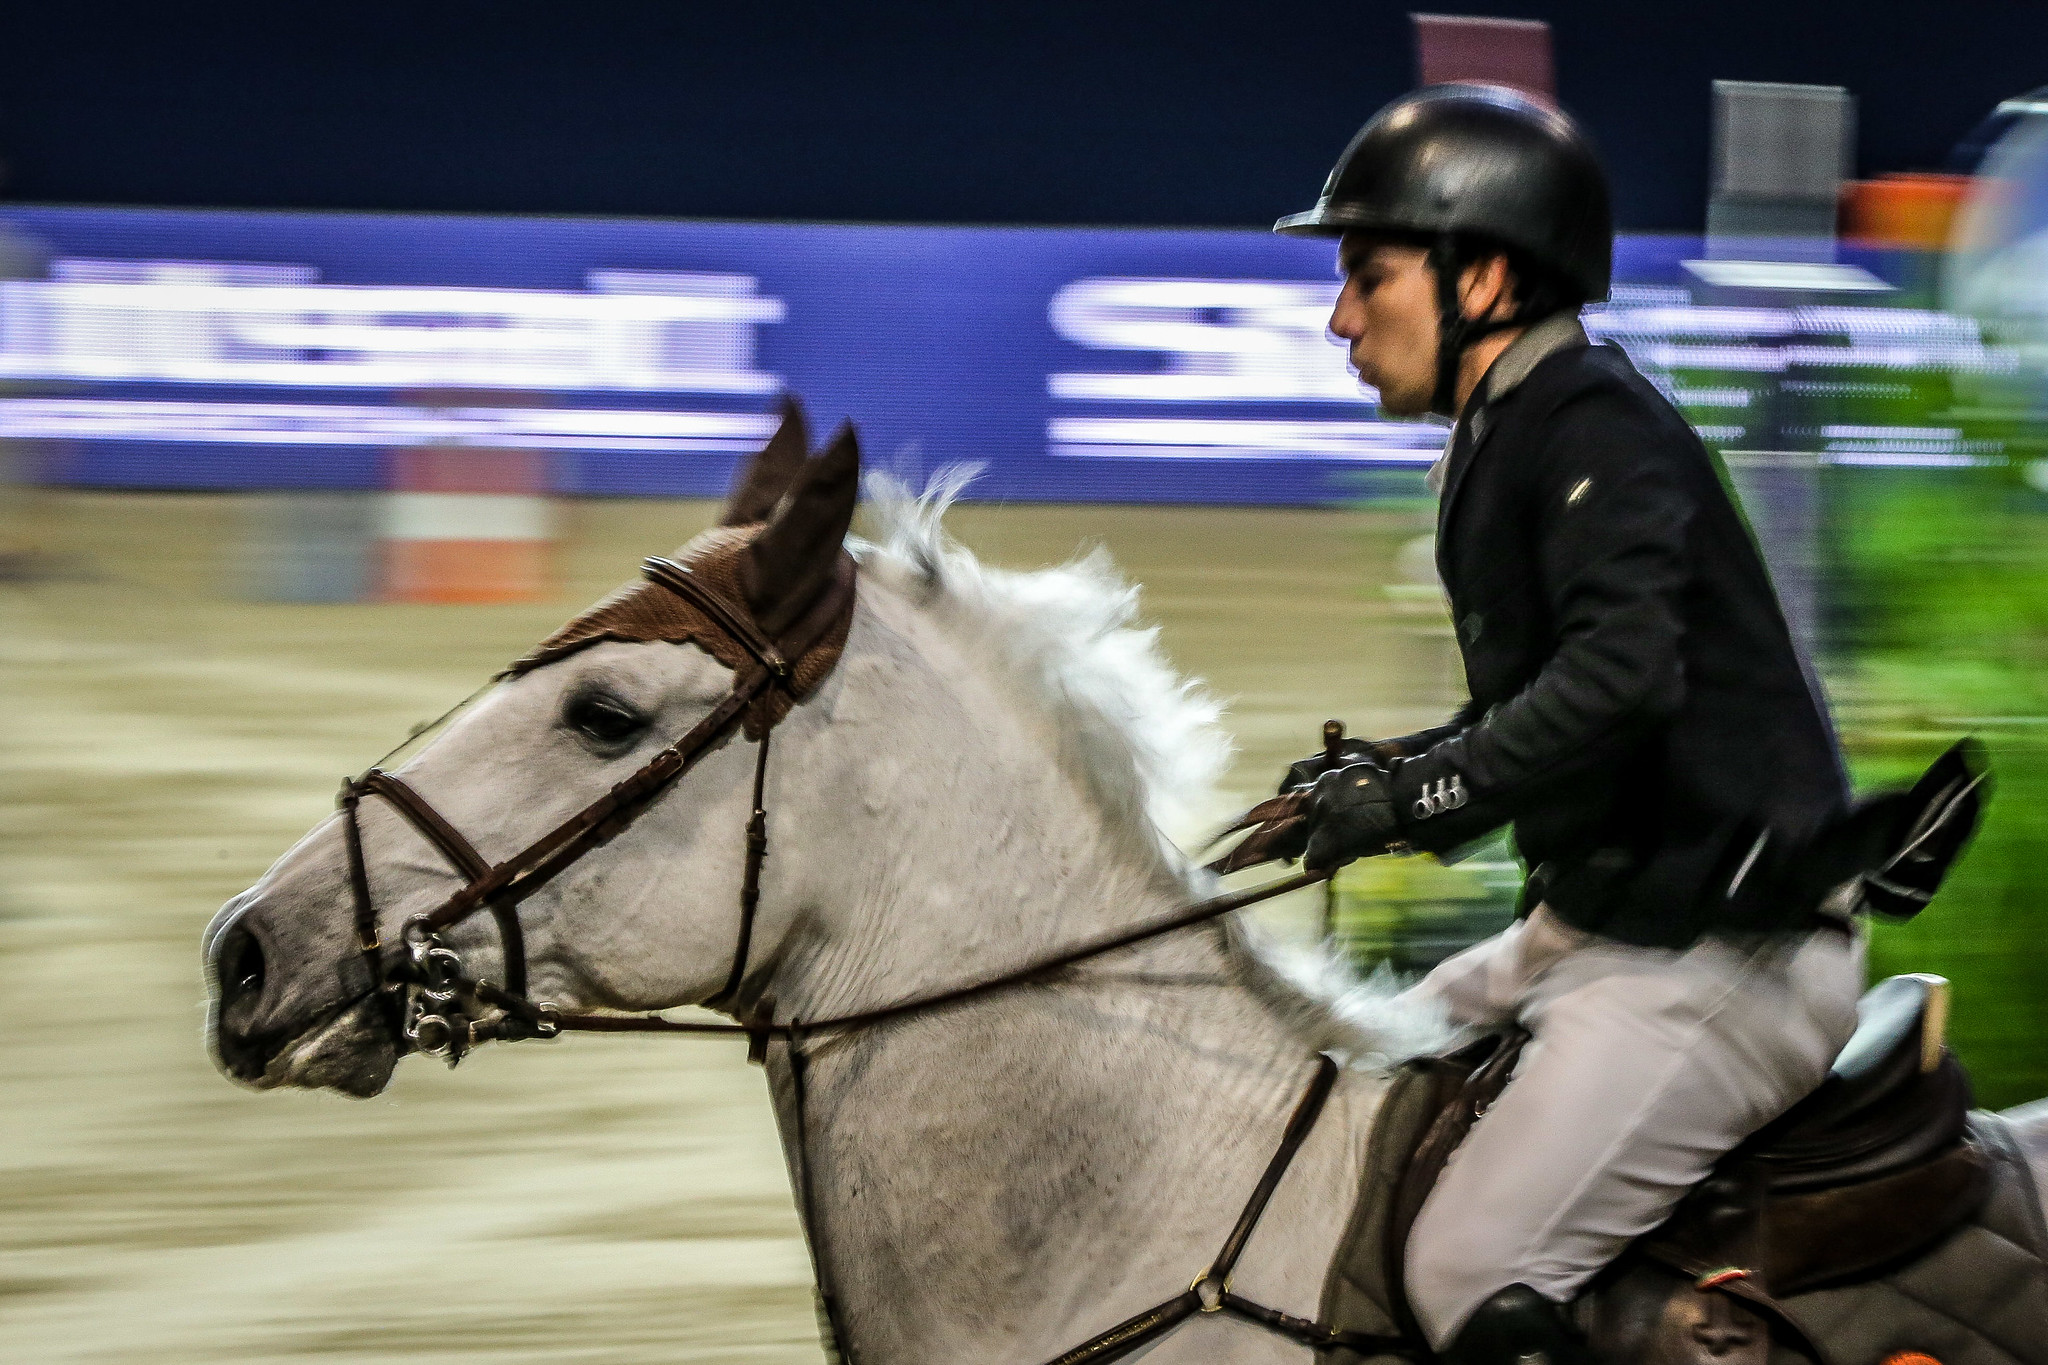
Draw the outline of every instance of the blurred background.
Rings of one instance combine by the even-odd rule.
[[[1380,417],[1322,330],[1335,287],[1329,245],[1272,238],[1371,110],[1419,81],[1490,79],[1556,99],[1582,119],[1611,162],[1622,229],[1614,298],[1585,319],[1672,395],[1726,465],[1866,786],[1907,778],[1961,733],[1985,738],[2001,785],[1983,834],[1930,912],[1875,932],[1875,971],[1937,970],[1958,982],[1954,1038],[1991,1106],[2048,1091],[2048,436],[2048,10],[2005,6],[1531,4],[1479,20],[1329,3],[1043,6],[1026,15],[914,7],[482,4],[431,8],[17,7],[0,36],[0,773],[0,1019],[0,1340],[10,1361],[817,1361],[807,1268],[764,1095],[737,1049],[604,1038],[480,1054],[453,1076],[410,1062],[379,1101],[234,1091],[203,1056],[197,936],[209,915],[328,810],[335,785],[593,598],[709,523],[736,461],[766,436],[783,393],[801,394],[818,425],[857,420],[872,462],[915,478],[960,460],[984,465],[954,529],[992,562],[1036,567],[1104,542],[1136,580],[1175,660],[1231,701],[1235,798],[1258,797],[1331,715],[1370,735],[1436,723],[1463,695],[1430,551],[1434,509],[1421,482],[1443,430]],[[1334,932],[1360,963],[1416,971],[1506,922],[1521,872],[1503,844],[1454,864],[1384,858],[1350,870],[1332,906],[1313,895],[1261,912],[1280,933]]]

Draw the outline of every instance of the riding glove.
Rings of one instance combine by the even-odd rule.
[[[1339,742],[1334,758],[1329,750],[1320,750],[1291,764],[1278,789],[1280,794],[1311,786],[1328,771],[1362,761],[1383,761],[1384,756],[1380,751],[1380,741],[1347,738]]]
[[[1362,761],[1324,772],[1315,782],[1307,801],[1307,835],[1303,858],[1304,867],[1312,870],[1331,869],[1362,857],[1385,853],[1394,842],[1401,824],[1396,799],[1386,770],[1373,761]]]
[[[1361,761],[1371,761],[1389,769],[1398,760],[1423,754],[1436,744],[1461,732],[1463,723],[1454,722],[1404,736],[1380,739],[1345,739],[1339,742],[1334,759],[1327,748],[1292,763],[1278,790],[1282,794],[1311,785],[1327,771]]]

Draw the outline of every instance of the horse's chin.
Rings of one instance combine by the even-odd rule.
[[[389,1083],[397,1061],[397,1052],[377,998],[368,996],[281,1047],[261,1076],[248,1084],[265,1090],[288,1087],[333,1090],[357,1098],[371,1098],[382,1092]]]

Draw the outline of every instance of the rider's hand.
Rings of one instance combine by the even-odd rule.
[[[1386,770],[1373,761],[1362,761],[1324,772],[1316,781],[1307,802],[1307,839],[1302,857],[1305,870],[1333,869],[1358,858],[1385,853],[1396,838],[1400,823],[1396,801]]]
[[[1320,750],[1292,764],[1278,789],[1280,794],[1311,785],[1331,769],[1363,761],[1379,761],[1382,757],[1378,741],[1348,738],[1339,742],[1334,763],[1328,750]]]

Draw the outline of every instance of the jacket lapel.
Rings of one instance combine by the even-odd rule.
[[[1480,449],[1500,423],[1493,407],[1513,394],[1543,362],[1559,352],[1588,345],[1588,339],[1574,312],[1561,312],[1535,324],[1514,341],[1494,362],[1482,379],[1475,395],[1476,405],[1455,429],[1446,465],[1438,522],[1438,554],[1440,574],[1444,544],[1459,491]]]
[[[1451,521],[1460,493],[1479,450],[1497,423],[1481,422],[1479,434],[1475,437],[1472,422],[1461,421],[1454,429],[1446,465],[1444,485],[1440,500],[1436,542],[1436,556],[1440,579],[1450,582],[1446,561]]]

